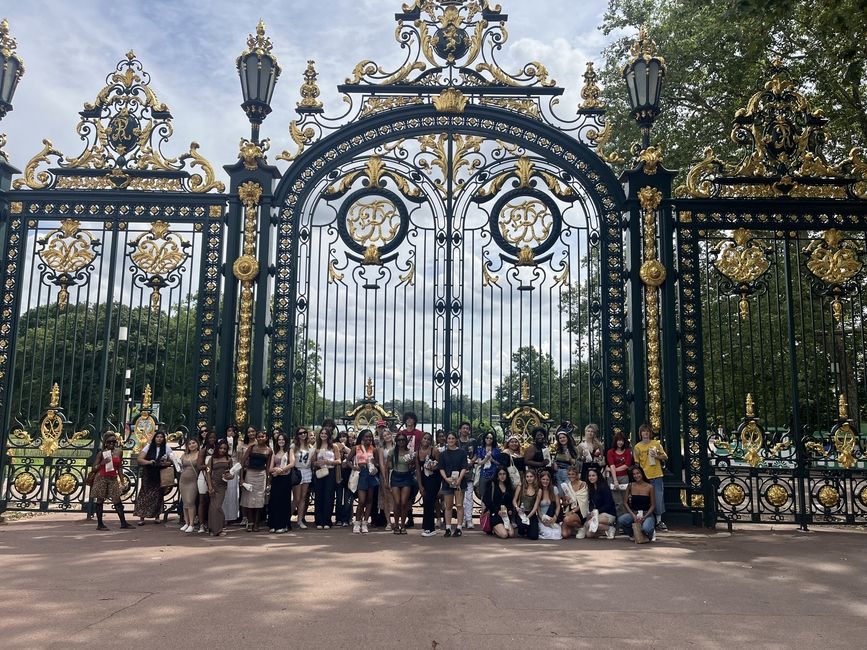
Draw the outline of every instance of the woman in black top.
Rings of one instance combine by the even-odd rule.
[[[491,516],[492,534],[502,539],[514,537],[516,532],[511,520],[514,508],[513,502],[514,492],[507,470],[501,466],[497,471],[494,481],[489,482],[483,496],[484,506]]]
[[[634,465],[629,471],[631,481],[627,489],[624,502],[627,511],[617,519],[617,524],[631,541],[633,538],[632,523],[639,524],[643,532],[652,542],[655,538],[655,495],[654,486],[647,481],[644,471],[640,466]]]
[[[547,434],[544,428],[538,426],[533,432],[534,443],[527,448],[524,455],[526,467],[538,470],[549,466],[550,462],[550,453],[547,447]]]
[[[440,453],[439,462],[439,472],[443,482],[441,490],[444,496],[445,518],[446,528],[444,537],[458,537],[462,535],[461,529],[452,525],[452,508],[457,505],[457,521],[463,521],[463,493],[466,487],[467,459],[466,452],[458,447],[458,438],[453,432],[449,432],[446,441],[446,449]]]
[[[590,515],[584,525],[587,537],[593,537],[604,533],[609,540],[614,538],[617,518],[616,513],[616,508],[612,494],[606,482],[602,477],[601,472],[595,468],[589,468],[588,473],[588,478],[587,482],[588,488]],[[590,529],[596,527],[595,531]],[[596,523],[594,527],[594,517]]]

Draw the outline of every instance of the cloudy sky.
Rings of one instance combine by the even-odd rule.
[[[390,69],[401,61],[399,48],[394,41],[394,15],[403,0],[264,0],[258,2],[215,0],[208,2],[171,1],[119,2],[112,0],[80,0],[73,2],[32,0],[3,3],[0,17],[7,17],[27,69],[14,99],[14,109],[0,125],[10,138],[6,149],[19,169],[39,150],[44,137],[67,155],[77,155],[82,147],[74,130],[83,102],[92,102],[110,70],[132,48],[152,77],[152,86],[174,115],[175,136],[165,153],[182,153],[193,139],[201,143],[201,152],[218,167],[236,159],[238,139],[249,134],[234,62],[260,17],[265,20],[283,71],[275,92],[273,111],[263,126],[262,136],[272,138],[272,152],[289,147],[287,124],[293,118],[302,74],[308,58],[316,59],[323,102],[337,112],[343,104],[334,86],[344,81],[358,60],[373,59]],[[545,63],[556,80],[570,92],[561,106],[575,106],[586,60],[599,61],[601,51],[610,39],[598,30],[607,0],[501,0],[511,34],[501,61],[508,70],[533,59]]]

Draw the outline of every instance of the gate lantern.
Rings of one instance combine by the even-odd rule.
[[[282,70],[272,52],[273,45],[271,39],[265,36],[265,24],[261,19],[257,25],[255,36],[249,35],[247,42],[247,48],[236,60],[244,101],[241,106],[247,115],[251,124],[252,134],[251,138],[254,143],[258,143],[260,125],[271,111],[271,101],[277,80]]]
[[[663,78],[666,72],[665,60],[656,54],[656,43],[649,38],[644,27],[642,26],[637,40],[631,47],[631,61],[624,67],[623,74],[627,86],[632,116],[642,129],[642,149],[647,149],[650,143],[650,130],[659,112],[659,103]]]

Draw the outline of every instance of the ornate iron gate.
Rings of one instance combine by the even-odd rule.
[[[110,75],[93,103],[85,103],[77,130],[86,144],[80,155],[66,158],[47,140],[5,197],[9,210],[4,232],[2,313],[0,317],[0,408],[4,438],[0,470],[0,509],[79,509],[85,504],[85,470],[105,430],[118,431],[133,458],[156,426],[162,426],[176,443],[199,424],[209,424],[213,417],[225,202],[223,187],[195,143],[179,158],[167,158],[160,150],[172,133],[170,110],[158,100],[140,63],[130,51]],[[137,482],[134,462],[124,466],[127,499],[134,500]]]
[[[736,117],[731,138],[745,146],[745,157],[739,165],[727,165],[710,152],[688,175],[684,194],[695,198],[676,199],[682,389],[684,400],[683,422],[690,464],[696,469],[689,493],[705,505],[707,521],[796,522],[800,524],[867,522],[867,460],[861,414],[865,398],[865,362],[863,264],[867,252],[864,162],[858,149],[836,165],[828,162],[823,150],[825,118],[813,111],[780,68],[773,68],[771,78]]]
[[[290,126],[299,150],[279,156],[293,162],[274,195],[279,206],[276,273],[270,347],[270,420],[283,427],[344,416],[360,398],[371,379],[376,397],[388,411],[415,411],[427,429],[455,429],[461,419],[492,426],[522,401],[534,403],[548,420],[602,421],[607,432],[627,431],[622,211],[623,192],[608,166],[594,151],[605,126],[591,68],[584,103],[572,123],[558,120],[551,111],[561,91],[539,62],[531,62],[514,75],[505,72],[494,59],[505,40],[505,15],[483,3],[417,3],[398,14],[397,40],[409,54],[397,71],[389,72],[371,61],[362,61],[341,87],[351,106],[333,133],[322,113],[314,66],[309,64],[298,108],[301,119]]]

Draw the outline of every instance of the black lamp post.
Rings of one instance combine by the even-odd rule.
[[[656,54],[656,44],[648,36],[642,25],[637,41],[632,45],[630,62],[623,68],[623,76],[626,82],[631,108],[631,114],[642,130],[642,149],[646,149],[650,144],[650,131],[654,121],[659,113],[659,104],[663,79],[666,72],[665,60]]]
[[[0,23],[0,120],[12,109],[12,99],[20,79],[25,71],[23,61],[15,52],[17,41],[9,35],[9,23],[5,18]],[[0,159],[5,159],[6,157],[2,150],[6,140],[5,134],[0,134]]]
[[[251,125],[251,139],[256,144],[259,140],[259,127],[266,117],[272,110],[270,105],[277,79],[280,75],[281,69],[272,51],[273,45],[271,39],[265,36],[265,23],[260,19],[256,29],[256,35],[249,35],[247,42],[247,48],[236,60],[244,101],[241,106],[247,115]]]

